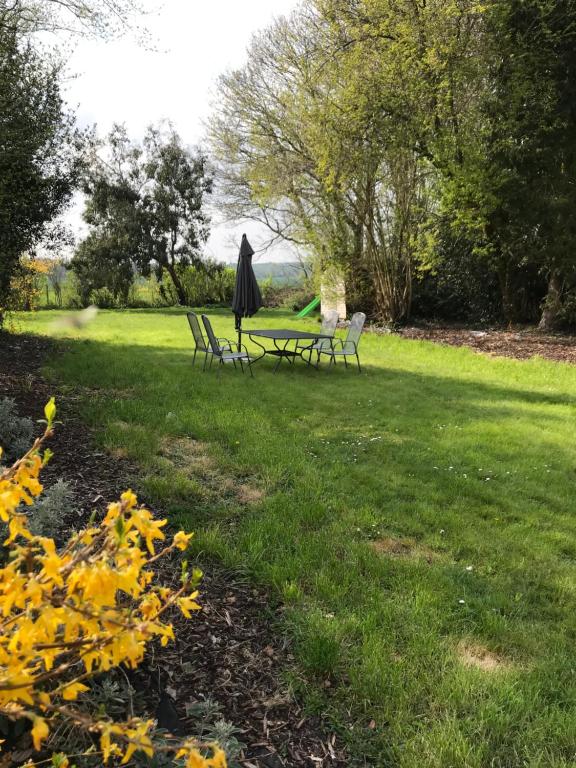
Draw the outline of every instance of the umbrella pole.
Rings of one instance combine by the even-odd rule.
[[[241,347],[242,330],[241,327],[241,318],[240,321],[238,325],[238,351],[240,351]]]

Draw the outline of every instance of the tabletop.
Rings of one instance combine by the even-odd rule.
[[[250,336],[256,336],[264,338],[287,340],[305,340],[328,339],[334,338],[333,336],[320,333],[313,333],[289,329],[270,329],[258,330],[246,329],[241,332],[248,334]]]

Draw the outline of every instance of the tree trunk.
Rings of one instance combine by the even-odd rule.
[[[173,264],[172,265],[169,261],[164,265],[169,274],[172,280],[177,294],[178,300],[179,305],[184,306],[187,304],[187,298],[181,281],[177,274],[176,270]]]
[[[497,272],[501,295],[502,303],[502,309],[505,320],[510,327],[516,319],[516,310],[511,275],[510,262],[502,260],[497,268]]]
[[[549,278],[547,294],[544,303],[538,329],[542,331],[551,331],[555,326],[559,312],[562,307],[561,295],[562,291],[562,282],[560,274],[556,270],[552,270]]]

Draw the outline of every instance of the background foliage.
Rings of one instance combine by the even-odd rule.
[[[348,292],[375,316],[387,322],[403,321],[414,311],[423,315],[482,320],[532,321],[539,318],[542,329],[553,326],[562,316],[563,306],[570,303],[574,264],[574,150],[576,115],[573,91],[575,3],[520,0],[479,4],[473,0],[424,2],[371,0],[306,0],[291,17],[279,20],[253,40],[247,65],[220,78],[218,105],[210,127],[211,146],[216,160],[221,203],[230,216],[258,219],[272,234],[310,250],[320,267],[335,261],[346,271]]]

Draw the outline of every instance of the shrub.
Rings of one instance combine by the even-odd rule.
[[[121,305],[117,299],[107,287],[103,287],[90,291],[88,303],[96,306],[101,309],[112,309],[121,306]]]
[[[23,505],[31,505],[43,490],[38,477],[51,454],[42,448],[52,432],[56,409],[53,398],[45,407],[46,431],[21,458],[0,474],[0,519],[9,529],[4,545],[10,554],[0,573],[0,715],[12,721],[29,721],[34,750],[41,751],[51,733],[65,723],[90,733],[99,744],[104,764],[112,757],[126,763],[137,750],[152,758],[157,748],[152,740],[153,721],[133,717],[125,721],[112,720],[109,716],[91,713],[82,703],[83,694],[89,691],[89,681],[96,675],[122,665],[134,668],[140,663],[150,642],[157,637],[163,646],[175,639],[172,626],[163,619],[167,609],[178,608],[188,619],[198,607],[196,585],[201,574],[189,571],[184,561],[179,587],[171,588],[155,584],[154,563],[176,549],[185,550],[192,535],[180,531],[157,553],[155,549],[156,541],[163,541],[165,520],[155,520],[148,510],[138,505],[134,493],[125,491],[118,502],[110,504],[103,520],[75,534],[58,550],[53,539],[32,534]],[[216,745],[188,739],[175,747],[166,744],[159,748],[183,759],[187,768],[225,768],[225,753]],[[69,764],[65,755],[53,755],[52,764],[64,768]]]
[[[182,267],[180,271],[180,279],[185,292],[187,305],[192,306],[203,306],[214,304],[230,303],[232,299],[235,285],[235,271],[229,267],[212,261],[206,261],[199,265]]]
[[[28,527],[31,533],[38,536],[56,536],[62,529],[64,524],[63,513],[72,509],[73,493],[68,483],[60,479],[56,483],[46,490],[42,495],[35,499],[34,503],[31,507],[28,516]]]
[[[293,291],[287,300],[289,306],[293,311],[297,312],[303,309],[314,299],[317,294],[314,289],[308,286],[304,286]]]
[[[13,310],[19,310],[28,311],[37,309],[41,297],[42,279],[48,270],[45,261],[32,258],[28,256],[21,256],[11,279],[8,303],[8,307]]]
[[[268,308],[274,308],[284,306],[291,303],[291,297],[301,289],[291,286],[276,284],[271,277],[269,277],[259,283],[264,306]]]
[[[2,462],[2,458],[10,462],[15,461],[17,457],[23,454],[31,443],[33,431],[33,425],[30,419],[18,416],[14,400],[10,398],[0,398],[0,445],[4,450],[3,457],[0,455],[0,465]]]

